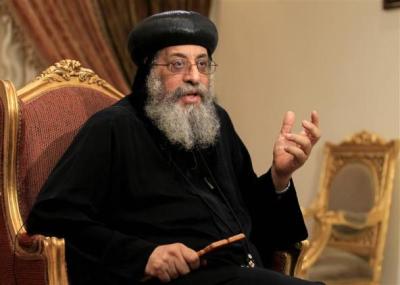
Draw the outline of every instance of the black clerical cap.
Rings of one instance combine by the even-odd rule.
[[[174,10],[155,14],[145,19],[136,26],[130,33],[128,39],[128,47],[133,61],[139,66],[145,63],[147,59],[161,49],[169,46],[189,44],[193,44],[202,46],[206,48],[211,57],[217,45],[218,39],[218,33],[214,23],[204,16],[196,12],[190,11]]]

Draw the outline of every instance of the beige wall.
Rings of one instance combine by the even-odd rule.
[[[269,167],[274,138],[279,130],[283,114],[287,110],[295,110],[298,120],[309,117],[310,110],[319,110],[322,123],[323,137],[309,161],[295,176],[299,197],[303,207],[308,205],[316,194],[322,157],[322,145],[327,141],[338,142],[352,133],[365,129],[375,132],[388,139],[400,136],[400,8],[389,11],[382,9],[382,0],[241,0],[215,0],[211,15],[219,27],[220,41],[215,57],[219,65],[216,77],[216,91],[221,103],[230,113],[237,130],[250,150],[256,170],[260,173]],[[397,218],[400,214],[399,175],[397,175],[391,221],[383,272],[383,285],[400,284],[400,228]]]

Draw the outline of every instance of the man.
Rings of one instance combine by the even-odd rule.
[[[212,86],[212,74],[216,67],[211,58],[217,44],[217,30],[212,22],[197,13],[182,11],[173,11],[153,15],[137,25],[130,35],[129,48],[138,69],[133,86],[133,93],[114,105],[94,115],[83,127],[50,176],[39,195],[27,222],[28,232],[60,236],[66,239],[66,254],[70,284],[125,284],[169,282],[173,284],[312,284],[306,281],[285,276],[265,269],[262,264],[268,264],[273,249],[305,239],[307,235],[291,178],[293,172],[305,162],[320,135],[317,112],[312,112],[311,121],[303,121],[304,132],[297,134],[291,133],[295,115],[289,111],[285,116],[280,134],[275,144],[271,170],[259,178],[254,174],[248,152],[236,133],[226,112],[216,104]],[[242,232],[248,237],[244,240],[214,251],[200,258],[197,252],[212,242],[232,236]]]

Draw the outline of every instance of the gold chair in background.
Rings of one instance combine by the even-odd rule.
[[[349,139],[337,145],[327,143],[324,150],[325,158],[321,177],[319,194],[309,209],[303,210],[307,221],[311,221],[310,244],[305,253],[301,269],[297,275],[313,280],[321,280],[328,284],[369,285],[379,285],[381,276],[383,257],[390,210],[394,176],[399,148],[399,140],[393,140],[386,142],[375,134],[364,131],[354,135]]]

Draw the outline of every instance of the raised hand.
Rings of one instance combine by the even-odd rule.
[[[146,265],[145,270],[145,279],[158,278],[162,282],[168,282],[179,277],[188,273],[192,270],[197,269],[200,265],[200,260],[199,256],[196,251],[193,250],[181,243],[176,243],[172,244],[163,245],[156,247],[150,256]]]
[[[311,121],[303,120],[302,123],[303,130],[298,134],[291,133],[295,122],[295,114],[289,110],[285,115],[283,121],[280,133],[275,143],[273,153],[272,178],[277,190],[283,189],[289,181],[294,171],[303,165],[308,158],[314,145],[316,144],[320,137],[321,133],[319,126],[319,117],[316,111],[311,112]]]

